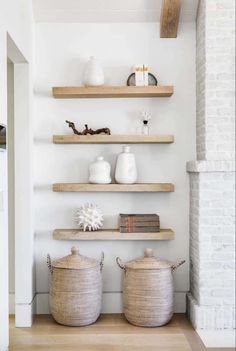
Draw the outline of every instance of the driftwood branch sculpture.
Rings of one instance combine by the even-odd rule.
[[[111,134],[111,132],[109,128],[102,128],[95,130],[88,128],[88,126],[89,125],[85,124],[85,129],[81,132],[79,132],[76,128],[74,123],[70,121],[66,120],[66,122],[71,129],[72,127],[72,131],[73,129],[74,134],[81,135],[86,135],[103,134],[101,133],[109,135]]]

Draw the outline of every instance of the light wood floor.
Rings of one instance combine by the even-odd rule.
[[[200,339],[191,326],[184,314],[176,314],[168,325],[157,328],[141,328],[130,325],[125,319],[123,315],[117,314],[112,314],[108,315],[102,315],[95,324],[85,327],[68,327],[59,325],[48,315],[38,315],[36,318],[32,328],[15,328],[14,323],[14,317],[10,317],[10,346],[9,351],[108,351],[182,351],[225,350],[229,351],[235,349],[224,349],[220,348],[216,349],[206,349]]]

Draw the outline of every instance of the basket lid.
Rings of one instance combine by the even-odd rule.
[[[79,254],[79,250],[78,247],[73,246],[71,249],[71,254],[60,259],[56,260],[52,262],[52,267],[56,268],[69,269],[82,269],[91,268],[96,266],[100,264],[97,260],[84,256]]]
[[[139,258],[128,262],[125,265],[126,268],[135,269],[148,269],[146,270],[155,269],[162,269],[171,268],[174,264],[166,260],[163,260],[159,258],[154,256],[153,250],[147,247],[144,251],[144,257]]]

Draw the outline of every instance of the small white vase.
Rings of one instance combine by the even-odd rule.
[[[123,152],[118,155],[116,164],[115,177],[116,182],[122,184],[132,184],[136,182],[137,182],[137,171],[135,158],[134,154],[130,152],[130,147],[126,146],[123,147]]]
[[[104,83],[104,75],[103,70],[101,65],[97,59],[94,58],[96,57],[91,56],[89,60],[87,61],[84,74],[84,85],[87,86],[102,86]]]
[[[110,164],[106,161],[103,160],[105,159],[101,156],[97,157],[95,162],[94,162],[89,165],[89,183],[100,184],[106,184],[111,183],[111,177],[110,172],[111,174],[111,168]]]

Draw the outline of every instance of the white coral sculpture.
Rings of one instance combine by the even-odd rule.
[[[93,231],[97,230],[103,226],[103,221],[104,221],[102,212],[98,206],[93,204],[87,203],[79,208],[76,212],[75,217],[75,221],[79,227],[85,231]]]

